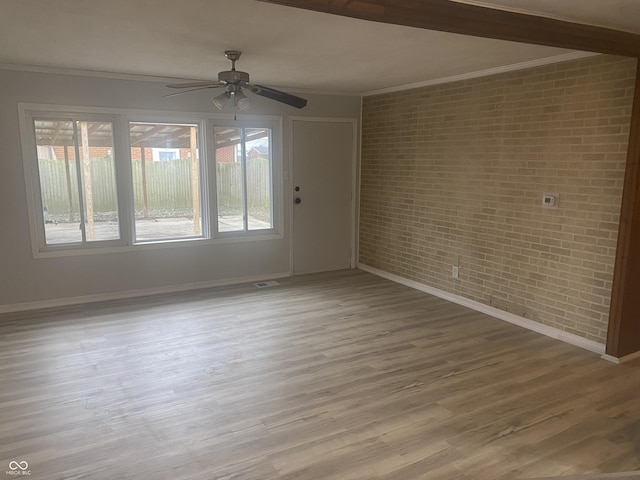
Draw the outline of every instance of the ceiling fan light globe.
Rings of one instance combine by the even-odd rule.
[[[226,91],[221,94],[217,96],[212,99],[212,103],[220,110],[223,110],[226,104],[230,98],[230,93]]]
[[[244,111],[248,110],[250,108],[251,104],[251,102],[249,98],[247,97],[248,98],[241,99],[239,100],[237,105],[239,110]]]
[[[242,111],[245,111],[249,109],[251,105],[251,101],[249,97],[246,96],[243,92],[239,90],[235,94],[235,103],[237,108]]]

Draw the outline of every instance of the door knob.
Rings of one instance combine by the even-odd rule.
[[[302,201],[303,200],[299,197],[295,197],[294,202],[296,204],[300,204]]]

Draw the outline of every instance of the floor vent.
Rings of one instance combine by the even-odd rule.
[[[272,281],[266,281],[253,284],[258,288],[266,288],[280,285],[280,283],[274,280],[270,280]]]

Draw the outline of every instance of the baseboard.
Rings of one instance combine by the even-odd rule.
[[[377,269],[364,264],[358,263],[358,268],[381,277],[452,302],[505,321],[536,332],[541,334],[590,351],[604,356],[605,349],[605,345],[559,329],[522,317],[504,311],[458,295],[449,293],[442,290]]]
[[[606,354],[601,355],[601,358],[616,364],[620,364],[628,362],[640,358],[640,351],[638,351],[625,356],[619,358]]]
[[[185,291],[241,284],[246,283],[253,283],[287,277],[291,276],[288,271],[283,273],[277,273],[217,280],[153,288],[110,293],[71,297],[14,304],[0,305],[0,314],[56,307],[60,307],[81,304],[146,296],[181,292]]]
[[[631,472],[605,473],[600,473],[583,475],[551,477],[537,478],[527,480],[589,480],[622,479],[640,479],[640,471],[629,471]]]
[[[601,357],[602,359],[610,362],[615,364],[619,364],[621,363],[621,359],[607,354],[602,354]]]

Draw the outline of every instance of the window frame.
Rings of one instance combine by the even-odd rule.
[[[93,112],[89,113],[69,111],[65,112],[32,112],[28,118],[28,140],[29,146],[26,152],[29,158],[32,193],[32,207],[29,212],[36,222],[35,229],[31,229],[32,237],[32,243],[37,243],[38,252],[50,251],[83,250],[121,246],[126,244],[126,238],[124,233],[126,220],[123,216],[123,209],[124,205],[122,192],[124,180],[123,172],[118,165],[121,152],[117,144],[117,139],[118,120],[117,116]],[[37,143],[34,123],[38,120],[65,121],[72,123],[80,121],[95,122],[107,122],[112,124],[115,190],[117,200],[119,239],[89,241],[85,240],[60,244],[47,244],[43,209],[44,203],[42,196],[40,173],[38,162]],[[79,202],[79,208],[84,209],[83,202]],[[77,142],[74,147],[76,153],[79,146]],[[78,191],[79,200],[82,196],[82,192]],[[23,147],[23,161],[25,158],[25,151]]]
[[[18,113],[25,186],[26,190],[30,240],[34,258],[101,254],[162,248],[180,248],[190,246],[284,239],[284,158],[282,117],[266,115],[243,115],[235,121],[228,115],[197,112],[181,112],[23,103],[18,103]],[[83,120],[111,121],[113,125],[113,149],[120,234],[120,240],[95,241],[83,245],[75,243],[71,244],[46,245],[41,191],[34,124],[34,119],[72,119],[77,117]],[[129,122],[185,123],[198,125],[199,131],[198,147],[203,236],[135,241],[135,219]],[[214,127],[225,126],[271,129],[271,204],[273,229],[226,232],[218,232],[218,226],[216,190]]]
[[[269,140],[270,155],[271,211],[271,222],[273,226],[271,229],[248,229],[248,219],[243,219],[244,230],[220,232],[218,221],[217,189],[213,194],[215,198],[211,217],[212,221],[212,229],[219,238],[243,236],[254,236],[264,234],[264,232],[283,231],[282,218],[282,195],[277,195],[284,192],[284,185],[281,180],[282,176],[281,162],[276,161],[279,146],[276,137],[276,133],[282,124],[266,119],[257,120],[253,119],[230,120],[225,121],[219,121],[208,126],[207,134],[210,135],[210,143],[212,147],[211,159],[214,181],[216,174],[215,128],[219,127],[240,128],[243,132],[247,129],[269,129],[271,133]],[[245,150],[246,138],[242,142],[243,182],[246,190],[247,175],[246,170],[247,154]],[[244,191],[243,212],[248,214],[248,205],[246,205],[246,191]],[[216,180],[210,184],[217,186]],[[279,150],[281,160],[283,151]]]
[[[133,178],[133,165],[131,157],[130,126],[133,123],[178,124],[192,124],[197,126],[198,130],[197,146],[199,153],[206,150],[206,141],[203,134],[206,127],[204,119],[185,116],[173,116],[169,118],[165,115],[145,115],[130,115],[126,117],[126,125],[127,133],[126,138],[128,154],[126,158],[127,168],[130,178],[128,185],[129,189],[130,200],[127,211],[131,213],[131,244],[135,246],[159,244],[168,244],[176,242],[184,242],[213,239],[212,231],[210,227],[210,206],[208,200],[210,194],[208,176],[207,172],[208,168],[207,155],[198,155],[199,174],[200,184],[199,188],[202,224],[202,234],[198,235],[141,240],[136,240],[135,205]]]

